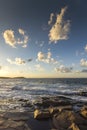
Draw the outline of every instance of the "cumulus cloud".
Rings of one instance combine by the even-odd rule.
[[[83,67],[87,67],[87,60],[85,59],[81,59],[80,61],[80,65]]]
[[[51,28],[49,32],[49,36],[48,34],[49,38],[50,43],[51,42],[55,42],[55,43],[60,40],[67,40],[68,39],[68,35],[70,28],[70,20],[66,20],[66,22],[63,18],[66,11],[67,7],[63,7],[65,8],[62,8],[60,14],[57,14],[56,18],[56,22],[54,24]],[[51,16],[53,19],[53,16],[51,13],[52,16]]]
[[[45,54],[42,52],[38,52],[38,56],[37,54],[38,58],[39,61],[44,61],[45,57]]]
[[[15,47],[16,41],[14,34],[14,31],[12,30],[5,30],[3,34],[3,36],[5,40],[6,43],[13,47]]]
[[[37,60],[40,61],[44,62],[45,63],[50,63],[57,64],[58,63],[57,60],[56,61],[53,57],[52,59],[52,55],[50,51],[49,50],[47,54],[45,54],[42,52],[38,52],[37,56]]]
[[[27,62],[26,61],[20,58],[15,58],[15,60],[12,60],[8,58],[7,60],[10,64],[23,65]]]
[[[10,29],[11,30],[5,30],[3,34],[3,38],[4,38],[6,43],[11,46],[14,47],[16,47],[17,44],[21,44],[23,48],[24,47],[27,47],[28,39],[29,39],[27,35],[26,35],[24,30],[22,29],[18,29],[19,34],[24,38],[16,38],[14,34],[14,31]]]
[[[55,69],[56,72],[67,73],[72,72],[72,69],[74,68],[70,67],[65,67],[64,65],[60,65],[60,67],[56,68]]]

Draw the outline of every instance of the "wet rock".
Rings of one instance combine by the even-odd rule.
[[[80,130],[78,126],[74,123],[72,123],[68,130]]]
[[[70,111],[64,110],[60,112],[59,112],[54,115],[52,119],[54,128],[58,129],[59,130],[63,130],[61,129],[66,130],[85,130],[80,128],[82,128],[82,126],[86,126],[87,128],[87,120],[82,117],[79,113],[75,113],[74,111],[68,110]]]
[[[80,114],[85,118],[87,118],[87,106],[84,106],[81,110]]]
[[[54,114],[59,112],[59,109],[57,108],[51,107],[48,109],[51,116],[54,115]]]
[[[60,106],[58,107],[49,107],[49,109],[48,109],[51,115],[54,115],[55,113],[62,112],[64,110],[72,110],[72,106]]]
[[[55,128],[60,130],[61,129],[68,129],[68,127],[72,124],[70,123],[74,122],[75,118],[75,113],[74,115],[73,111],[63,111],[59,113],[58,113],[53,116],[53,124]]]
[[[37,119],[46,119],[51,117],[49,116],[51,116],[49,111],[45,111],[43,112],[37,109],[34,111],[34,118]]]
[[[6,113],[4,116],[4,118],[8,120],[9,119],[15,121],[21,121],[19,120],[24,121],[25,121],[29,119],[30,117],[30,113],[26,112],[14,112],[16,113],[8,112],[10,113]]]
[[[65,97],[48,97],[46,98],[41,98],[43,99],[39,102],[35,102],[34,105],[35,105],[39,108],[44,107],[42,108],[47,108],[51,106],[55,107],[58,106],[62,106],[71,105],[72,104],[72,100]]]

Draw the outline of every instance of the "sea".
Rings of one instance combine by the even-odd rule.
[[[41,98],[44,97],[64,96],[69,98],[74,99],[78,101],[87,101],[87,78],[44,78],[38,79],[20,78],[0,78],[0,111],[12,111],[17,110],[22,111],[29,110],[29,107],[23,107],[26,106],[25,102],[27,102],[27,104],[31,104],[33,106],[37,99],[39,102]],[[81,93],[85,93],[85,95],[81,95]]]

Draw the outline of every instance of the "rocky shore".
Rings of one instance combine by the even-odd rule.
[[[87,130],[87,102],[84,102],[73,100],[69,98],[62,96],[57,96],[53,97],[42,97],[40,101],[38,100],[31,104],[25,100],[23,103],[24,107],[29,107],[33,108],[32,111],[28,111],[20,112],[15,109],[14,111],[1,111],[0,114],[0,130]],[[20,100],[21,102],[23,101],[21,100]]]

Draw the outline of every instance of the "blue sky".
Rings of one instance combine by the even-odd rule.
[[[21,76],[33,78],[45,77],[47,78],[54,77],[87,77],[87,13],[86,15],[87,9],[87,1],[85,0],[74,0],[76,1],[70,0],[48,0],[44,1],[38,0],[4,0],[0,0],[0,76],[11,76],[9,77]]]

